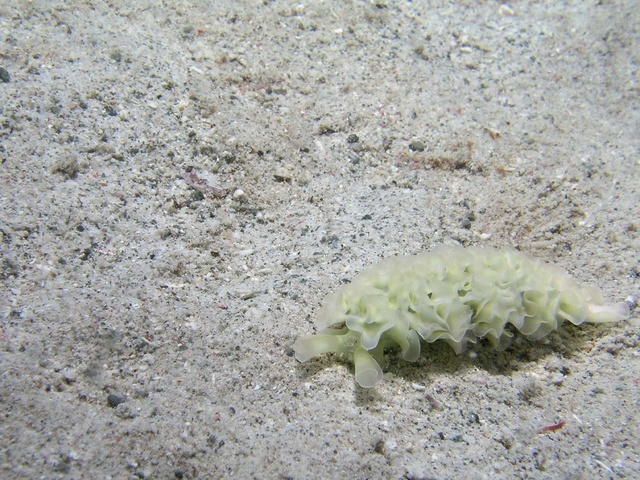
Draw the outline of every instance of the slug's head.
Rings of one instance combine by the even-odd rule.
[[[594,287],[586,286],[581,289],[582,296],[586,301],[587,306],[586,317],[586,322],[593,323],[603,323],[623,321],[630,317],[630,310],[627,303],[623,302],[611,305],[606,305],[600,290]]]

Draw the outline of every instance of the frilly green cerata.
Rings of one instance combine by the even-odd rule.
[[[296,358],[302,362],[325,352],[340,352],[353,354],[356,381],[361,387],[370,388],[382,380],[383,349],[398,345],[403,359],[415,362],[421,351],[420,339],[431,342],[441,339],[450,344],[457,354],[463,352],[467,345],[485,337],[496,349],[504,349],[510,344],[514,329],[529,340],[539,340],[568,321],[576,325],[586,322],[598,323],[620,321],[629,317],[629,309],[625,302],[606,306],[599,290],[593,287],[580,286],[566,273],[559,268],[510,248],[495,249],[474,247],[468,248],[443,245],[420,255],[390,258],[356,276],[354,281],[328,296],[317,318],[318,334],[299,338],[293,346]]]

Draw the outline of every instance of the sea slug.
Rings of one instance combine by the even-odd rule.
[[[581,286],[560,268],[507,247],[499,249],[474,247],[469,248],[441,245],[428,252],[417,255],[390,258],[356,276],[354,280],[328,296],[317,318],[318,334],[299,338],[293,345],[296,358],[302,362],[325,352],[339,352],[353,354],[356,383],[367,389],[381,381],[384,348],[399,346],[402,358],[408,361],[417,361],[421,350],[420,339],[431,342],[441,339],[450,344],[456,353],[464,352],[468,343],[485,338],[497,349],[505,349],[510,343],[515,330],[531,341],[540,339],[560,327],[565,320],[577,325],[586,322],[596,323],[621,321],[629,317],[629,308],[625,302],[606,306],[600,291],[596,287]]]

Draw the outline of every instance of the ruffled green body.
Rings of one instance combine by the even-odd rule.
[[[531,340],[538,340],[559,327],[566,320],[576,325],[585,322],[607,322],[623,320],[629,316],[628,306],[624,303],[606,307],[599,289],[591,287],[581,287],[567,274],[557,267],[511,249],[469,248],[442,245],[429,252],[414,256],[390,258],[356,276],[354,281],[328,296],[317,318],[319,334],[299,338],[293,346],[297,360],[304,361],[324,352],[353,352],[356,380],[362,387],[371,387],[381,380],[384,348],[399,345],[404,360],[415,361],[420,355],[420,339],[430,342],[441,339],[449,343],[457,353],[464,351],[467,343],[486,337],[495,348],[504,349],[509,345],[514,330]]]

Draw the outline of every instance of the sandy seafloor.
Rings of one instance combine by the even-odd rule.
[[[640,294],[640,5],[635,1],[430,2],[420,1],[109,1],[3,0],[0,4],[0,193],[1,286],[0,301],[0,479],[254,478],[259,479],[469,479],[639,478],[640,474],[640,348],[638,310],[623,324],[565,326],[543,343],[520,342],[500,353],[481,342],[459,357],[444,343],[425,344],[420,361],[410,365],[389,351],[385,381],[369,391],[355,386],[350,359],[328,354],[301,365],[291,356],[294,339],[314,332],[313,319],[325,295],[383,257],[422,252],[440,243],[488,246],[510,245],[567,269],[578,281],[598,285],[612,304]],[[563,428],[541,432],[562,421]]]

